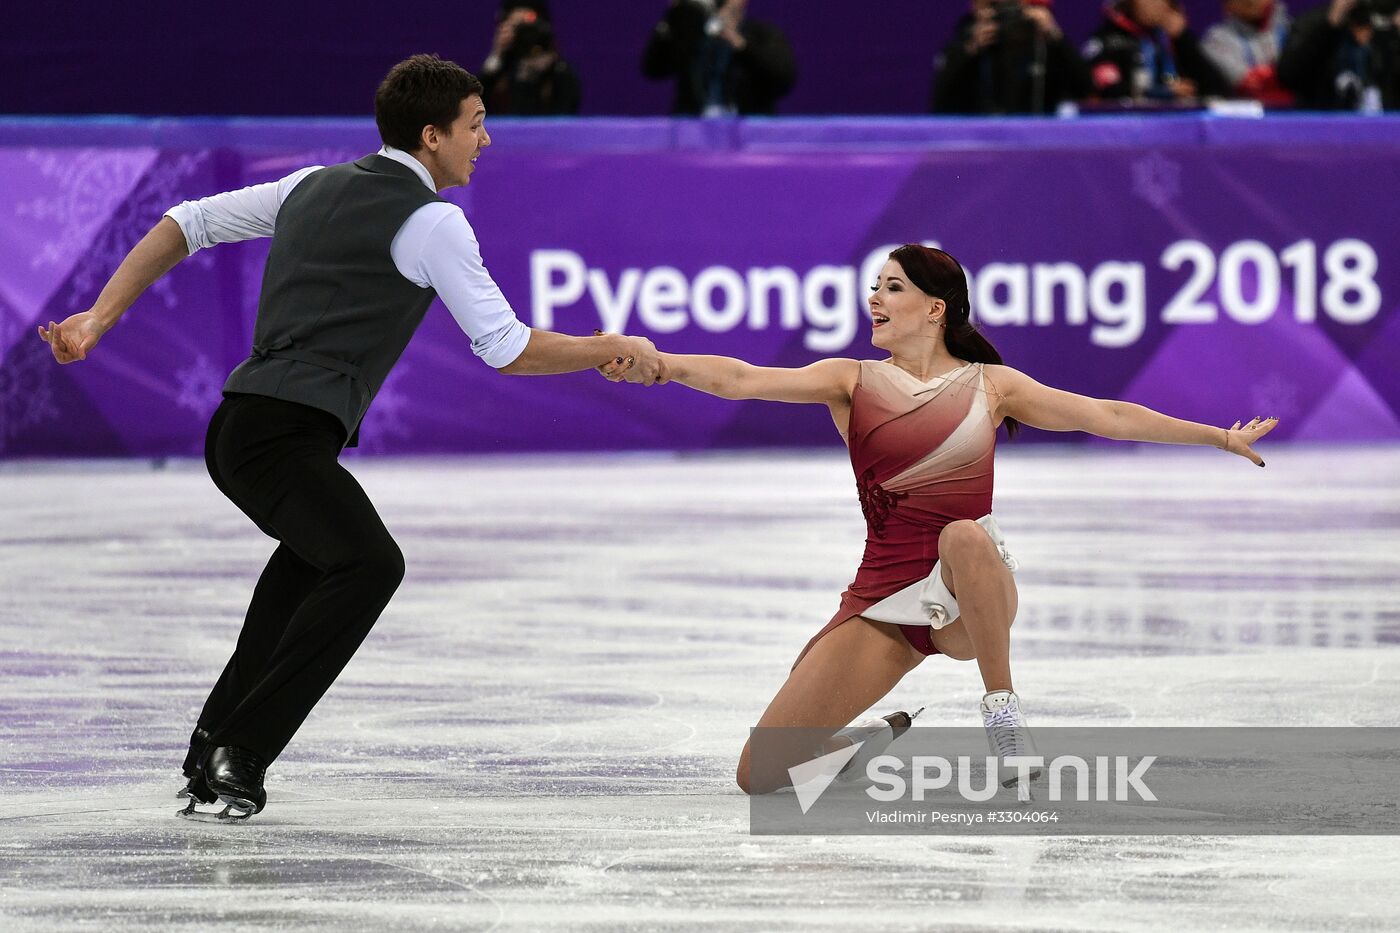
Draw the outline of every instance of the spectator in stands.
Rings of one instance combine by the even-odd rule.
[[[1079,100],[1090,95],[1089,71],[1076,49],[1065,37],[1051,10],[1053,0],[972,0],[971,11],[960,20],[953,39],[936,60],[930,107],[932,112],[971,114],[1028,113],[1039,114],[1054,112],[1062,102]]]
[[[1277,67],[1281,82],[1296,93],[1298,106],[1310,109],[1375,111],[1400,109],[1400,15],[1394,2],[1383,3],[1378,0],[1335,0],[1302,14],[1297,18]]]
[[[791,90],[795,80],[795,62],[786,37],[775,26],[746,17],[748,0],[672,0],[666,14],[654,29],[643,56],[642,72],[651,79],[676,79],[672,113],[711,116],[731,114],[774,114],[777,102]]]
[[[1106,8],[1104,22],[1085,46],[1084,57],[1088,60],[1095,92],[1099,99],[1170,102],[1224,96],[1229,93],[1229,84],[1204,53],[1176,0],[1118,0]]]
[[[1279,83],[1276,71],[1278,59],[1284,48],[1290,24],[1288,12],[1281,0],[1223,0],[1224,19],[1206,32],[1202,47],[1238,97],[1255,99],[1268,105],[1287,105],[1292,103],[1293,95]]]
[[[547,2],[542,0],[503,0],[497,18],[498,24],[491,53],[481,67],[479,76],[485,88],[483,101],[489,113],[525,116],[577,114],[580,106],[581,88],[577,75],[558,52]]]

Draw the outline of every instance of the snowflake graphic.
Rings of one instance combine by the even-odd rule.
[[[1164,208],[1181,196],[1181,165],[1156,151],[1136,160],[1131,167],[1133,194],[1160,210]]]
[[[33,332],[28,330],[28,323],[19,312],[0,297],[0,360],[4,359],[11,349],[12,345],[25,339],[26,335]]]
[[[57,221],[62,225],[57,235],[40,247],[31,261],[31,267],[36,269],[60,264],[82,249],[92,228],[107,218],[111,190],[127,190],[136,182],[140,169],[139,162],[130,158],[112,158],[109,153],[98,150],[83,150],[73,154],[31,149],[26,155],[28,161],[36,165],[43,177],[57,181],[58,194],[17,204],[16,215],[43,221]]]
[[[0,316],[0,347],[8,347],[0,365],[0,452],[4,451],[10,441],[27,428],[59,416],[51,379],[54,363],[48,346],[40,340],[23,340],[15,332],[20,326]]]
[[[409,397],[403,386],[404,375],[409,368],[401,363],[393,370],[385,381],[362,422],[359,450],[366,453],[383,453],[390,446],[387,442],[392,439],[402,440],[411,437],[412,432],[405,423],[404,415],[409,406]]]
[[[1271,373],[1250,389],[1250,400],[1255,412],[1261,417],[1277,417],[1285,421],[1290,421],[1300,413],[1297,388],[1293,384],[1278,373]]]
[[[191,365],[177,371],[175,375],[179,386],[179,390],[175,400],[177,406],[200,415],[209,415],[219,404],[222,398],[222,390],[225,380],[223,372],[215,367],[205,355],[199,354]]]
[[[117,158],[100,151],[61,156],[35,150],[29,156],[45,176],[58,181],[59,193],[18,205],[17,214],[38,219],[61,220],[61,233],[41,247],[32,263],[37,267],[56,264],[81,251],[81,255],[62,295],[56,297],[57,307],[71,311],[87,307],[133,245],[148,231],[165,210],[183,200],[180,184],[208,159],[207,150],[168,157],[163,154],[137,182],[138,165],[134,160]],[[105,200],[100,193],[115,188],[127,189],[137,185],[130,195],[107,216],[103,214]],[[159,279],[147,294],[158,294],[168,308],[178,304],[169,276]],[[212,257],[197,255],[190,260],[194,265],[209,268]],[[94,224],[102,227],[90,244],[85,241]]]

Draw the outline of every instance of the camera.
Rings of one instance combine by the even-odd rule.
[[[554,39],[552,27],[548,21],[531,13],[516,27],[507,55],[512,58],[523,58],[535,52],[552,50],[554,46]]]
[[[1026,20],[1021,0],[994,0],[992,5],[993,13],[993,18],[998,28],[1003,31],[1013,29]]]
[[[1352,28],[1362,28],[1372,26],[1376,14],[1375,5],[1371,0],[1359,0],[1347,11],[1345,24]]]

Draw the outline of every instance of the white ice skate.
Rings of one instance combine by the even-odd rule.
[[[1037,755],[1016,694],[1005,689],[986,693],[981,704],[981,710],[990,750],[997,756],[999,768],[998,780],[1004,788],[1018,785],[1018,768],[1005,763],[1008,758]],[[1041,769],[1033,767],[1028,774],[1029,781],[1034,781],[1040,777]],[[1030,788],[1023,785],[1017,789],[1025,800]]]
[[[911,727],[913,722],[925,709],[921,707],[912,713],[900,711],[875,719],[859,721],[837,732],[834,737],[847,739],[850,744],[862,743],[858,752],[840,771],[836,780],[844,782],[858,780],[866,775],[866,765],[876,757],[884,753],[891,743]]]

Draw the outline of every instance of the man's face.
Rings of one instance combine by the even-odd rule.
[[[482,150],[491,144],[491,139],[484,125],[486,111],[480,95],[472,95],[461,102],[458,115],[448,127],[446,132],[439,131],[435,135],[437,145],[433,153],[436,164],[435,179],[441,188],[468,184],[475,169],[475,164]]]
[[[1226,0],[1225,11],[1229,14],[1250,22],[1260,19],[1269,5],[1269,0]]]
[[[1160,27],[1166,20],[1172,11],[1172,7],[1168,0],[1135,0],[1131,7],[1133,17],[1140,25],[1150,28]]]

